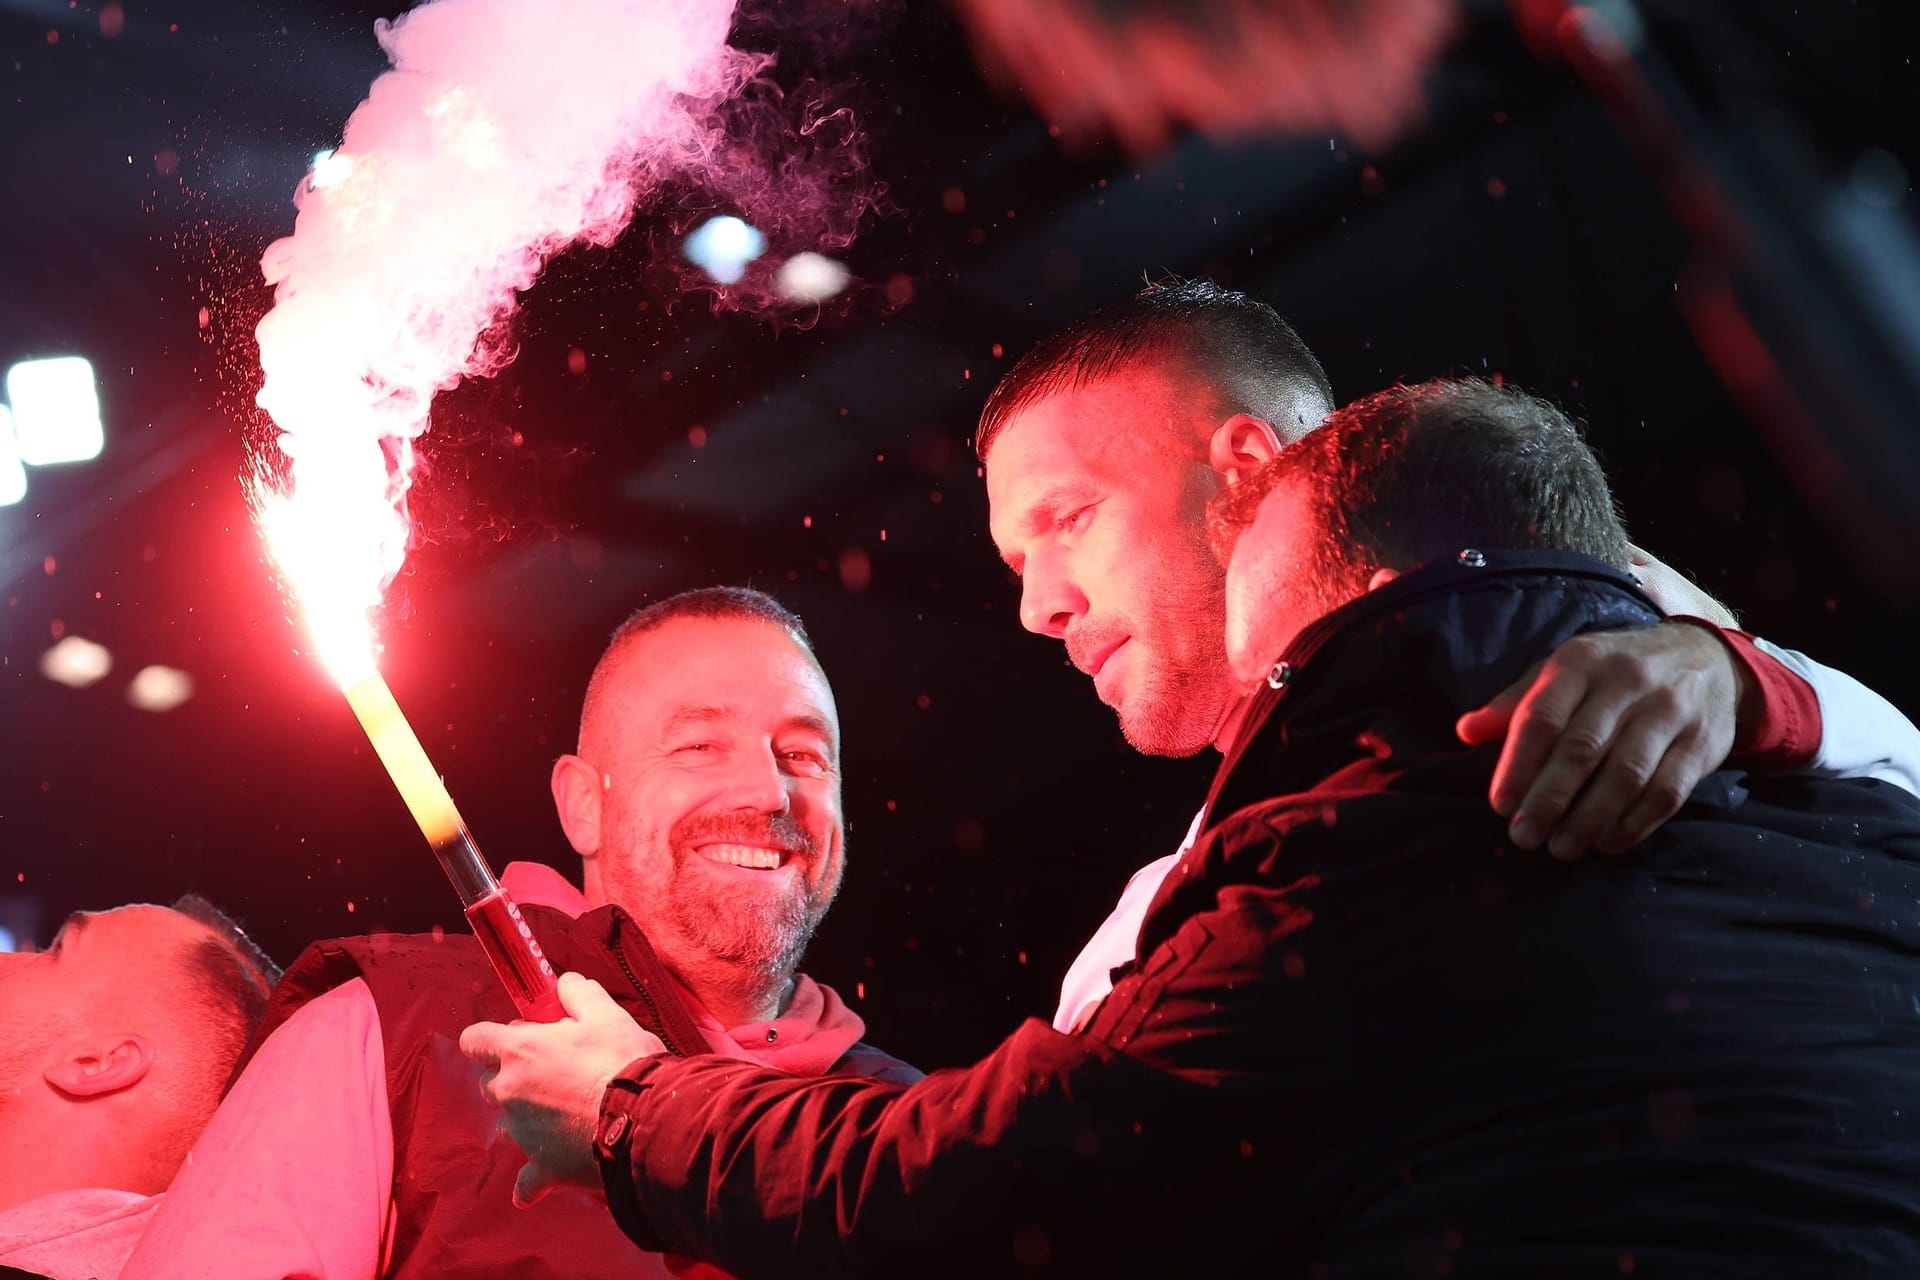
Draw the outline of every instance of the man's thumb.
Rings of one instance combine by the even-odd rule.
[[[1531,676],[1508,687],[1485,705],[1461,716],[1456,723],[1456,732],[1461,741],[1467,745],[1478,746],[1504,739],[1516,708],[1530,686]]]
[[[604,988],[596,981],[576,973],[569,972],[559,975],[557,988],[562,1007],[570,1017],[583,1019],[594,1013],[617,1007]]]
[[[518,1172],[513,1190],[512,1199],[515,1207],[528,1208],[553,1190],[556,1184],[549,1178],[535,1161],[529,1159]]]

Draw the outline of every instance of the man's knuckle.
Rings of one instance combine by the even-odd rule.
[[[1560,736],[1558,753],[1562,759],[1577,765],[1590,765],[1599,758],[1606,745],[1606,739],[1594,729],[1574,726]]]
[[[1552,657],[1555,665],[1587,665],[1605,657],[1608,651],[1607,642],[1597,636],[1583,635],[1570,639],[1561,645]]]
[[[1648,790],[1648,799],[1663,817],[1676,811],[1684,802],[1691,789],[1680,778],[1662,777],[1654,781]]]
[[[1619,782],[1636,791],[1646,787],[1654,777],[1660,761],[1644,753],[1616,754],[1611,767]]]
[[[1557,814],[1564,813],[1572,803],[1574,796],[1572,788],[1563,786],[1552,786],[1542,789],[1527,807],[1532,812],[1540,814]]]
[[[1662,716],[1677,717],[1689,709],[1689,699],[1683,697],[1679,686],[1668,683],[1659,683],[1648,688],[1643,697],[1643,703],[1647,709]]]

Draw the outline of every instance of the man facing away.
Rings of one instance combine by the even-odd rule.
[[[232,921],[201,898],[189,896],[169,908],[143,903],[70,916],[46,951],[0,954],[0,1187],[0,1264],[63,1280],[112,1277],[119,1273],[167,1186],[220,1100],[226,1082],[265,1007],[277,970]]]
[[[831,990],[797,971],[805,947],[836,893],[845,864],[837,709],[800,620],[765,594],[730,587],[679,594],[639,611],[620,628],[591,676],[577,751],[555,764],[551,787],[563,830],[584,863],[584,895],[543,867],[515,863],[503,877],[558,966],[594,973],[681,1052],[724,1056],[811,1077],[856,1073],[915,1080],[919,1073],[859,1042],[864,1022]],[[352,939],[308,948],[276,995],[267,1038],[240,1078],[126,1273],[130,1277],[303,1276],[345,1278],[470,1275],[591,1277],[671,1274],[668,1261],[632,1246],[597,1205],[579,1197],[549,1197],[526,1213],[512,1209],[521,1155],[496,1133],[496,1119],[453,1038],[476,1017],[513,1017],[512,1005],[470,936]]]
[[[1556,411],[1519,393],[1447,384],[1386,392],[1351,407],[1230,493],[1229,530],[1257,515],[1225,579],[1232,659],[1258,690],[1229,725],[1202,836],[1155,892],[1139,936],[1139,961],[1073,1035],[1031,1020],[978,1065],[908,1085],[800,1082],[746,1064],[658,1057],[658,1045],[582,979],[563,988],[573,1017],[556,1027],[478,1025],[463,1038],[545,1175],[602,1185],[613,1213],[638,1240],[707,1258],[743,1276],[946,1274],[1676,1275],[1909,1274],[1920,1262],[1920,865],[1920,801],[1888,783],[1714,771],[1631,858],[1558,866],[1519,852],[1485,802],[1498,752],[1461,742],[1456,724],[1547,655],[1600,629],[1652,629],[1661,616],[1624,572],[1628,546],[1596,463]],[[573,1108],[598,1091],[590,1143]]]

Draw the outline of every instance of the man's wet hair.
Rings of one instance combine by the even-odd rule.
[[[983,462],[1000,432],[1021,412],[1055,395],[1085,387],[1146,361],[1158,362],[1206,387],[1216,398],[1208,410],[1223,416],[1245,411],[1271,423],[1284,440],[1299,437],[1333,406],[1331,387],[1319,362],[1292,327],[1269,305],[1207,281],[1167,277],[1130,296],[1105,305],[1035,345],[998,382],[984,406],[974,444]]]
[[[798,642],[811,652],[812,644],[801,618],[773,597],[756,589],[736,586],[714,586],[684,591],[638,609],[616,628],[607,647],[608,654],[628,641],[678,619],[734,619],[764,622],[791,631]]]
[[[757,621],[783,629],[810,655],[815,651],[802,619],[772,596],[755,589],[735,586],[715,586],[684,591],[639,608],[616,628],[590,678],[581,716],[581,739],[584,744],[590,722],[594,720],[623,653],[633,642],[673,621],[685,619]]]
[[[1476,378],[1402,385],[1364,397],[1330,415],[1322,425],[1245,480],[1219,492],[1209,508],[1209,534],[1223,558],[1276,484],[1297,482],[1308,496],[1309,517],[1320,543],[1312,556],[1348,596],[1363,591],[1375,568],[1407,569],[1468,547],[1578,551],[1624,569],[1628,563],[1628,536],[1601,465],[1576,423],[1545,399]]]
[[[172,903],[172,909],[202,924],[216,936],[191,942],[183,964],[188,980],[188,997],[196,1007],[182,1013],[199,1018],[195,1025],[205,1029],[209,1053],[206,1081],[216,1088],[223,1086],[266,1011],[271,991],[280,978],[280,969],[232,918],[201,896],[189,894]]]

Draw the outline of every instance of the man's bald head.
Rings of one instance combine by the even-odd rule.
[[[629,660],[635,656],[645,637],[677,619],[758,621],[783,629],[811,656],[813,644],[800,617],[771,596],[750,588],[719,586],[683,592],[642,608],[625,620],[615,631],[591,675],[583,705],[577,754],[603,770],[608,768],[617,744],[618,727],[609,713],[611,693]]]
[[[164,1188],[212,1113],[265,1007],[277,970],[226,916],[200,898],[185,898],[173,908],[142,904],[71,915],[47,951],[0,957],[0,1124],[11,1140],[0,1156],[0,1207],[59,1190],[102,1186],[152,1194]]]

